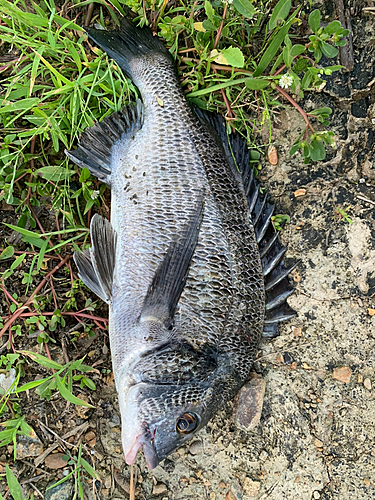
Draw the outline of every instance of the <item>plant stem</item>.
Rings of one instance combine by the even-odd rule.
[[[306,113],[296,102],[287,92],[283,90],[280,86],[276,85],[275,88],[281,95],[285,98],[297,109],[304,119],[307,125],[314,134],[315,130],[311,124]]]

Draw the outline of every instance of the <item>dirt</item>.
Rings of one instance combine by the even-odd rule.
[[[266,383],[262,414],[258,425],[246,431],[235,420],[238,398],[219,413],[191,443],[179,449],[154,470],[149,473],[143,455],[138,457],[134,468],[137,499],[189,500],[194,499],[239,500],[287,499],[362,500],[375,498],[375,398],[374,394],[375,286],[375,173],[374,167],[375,97],[374,25],[373,18],[358,11],[352,18],[355,66],[352,72],[334,73],[321,93],[307,96],[301,103],[305,110],[329,105],[333,110],[330,128],[335,132],[337,149],[329,149],[327,160],[305,166],[301,155],[289,156],[289,149],[304,128],[304,121],[297,111],[287,108],[273,128],[273,138],[278,154],[278,164],[272,167],[264,158],[260,177],[277,203],[277,213],[289,213],[291,220],[281,236],[288,245],[287,262],[301,262],[293,274],[296,292],[288,301],[299,315],[282,326],[278,339],[263,342],[253,372]],[[83,339],[73,344],[67,339],[70,326],[55,335],[60,340],[51,350],[52,358],[59,362],[88,355],[86,362],[97,367],[93,377],[98,391],[78,390],[75,394],[95,404],[95,410],[74,407],[55,395],[49,403],[30,393],[21,400],[28,423],[34,428],[45,450],[54,443],[59,460],[50,462],[61,466],[49,467],[49,459],[24,458],[16,464],[22,479],[41,478],[34,482],[43,492],[46,485],[63,477],[64,462],[61,453],[72,448],[57,439],[52,430],[67,443],[82,439],[84,452],[100,475],[100,481],[92,480],[85,492],[87,498],[129,498],[130,469],[124,462],[121,448],[119,411],[113,379],[110,375],[110,356],[107,336],[98,330],[94,339]],[[27,366],[28,377],[33,380],[44,371]],[[11,447],[0,456],[0,463],[10,462]],[[69,346],[66,353],[61,347],[61,338]],[[305,189],[305,195],[295,196],[295,191]],[[327,21],[334,18],[334,9],[330,10]],[[30,482],[23,487],[30,489]]]

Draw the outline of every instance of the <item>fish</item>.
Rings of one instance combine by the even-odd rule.
[[[161,41],[146,27],[141,28],[124,16],[118,30],[109,31],[85,28],[89,37],[112,58],[137,87],[141,99],[97,123],[82,134],[77,149],[65,153],[80,168],[85,168],[111,188],[111,209],[110,222],[98,214],[93,215],[90,226],[91,247],[73,254],[80,278],[96,295],[109,305],[109,333],[112,364],[121,415],[122,446],[127,464],[132,464],[141,448],[150,471],[175,450],[196,435],[221,408],[236,395],[248,378],[262,338],[277,336],[279,322],[292,318],[296,313],[285,301],[293,291],[287,276],[294,267],[287,269],[282,262],[286,247],[282,246],[272,224],[274,206],[260,189],[251,165],[247,146],[238,133],[227,134],[225,120],[217,114],[190,107],[176,75],[173,59]]]

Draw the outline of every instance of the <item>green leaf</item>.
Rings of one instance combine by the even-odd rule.
[[[40,238],[40,235],[37,233],[32,232],[21,227],[12,225],[10,224],[4,223],[4,225],[5,225],[11,229],[14,230],[18,232],[22,235],[28,237]]]
[[[292,147],[289,152],[290,156],[294,155],[299,149],[300,147],[300,145],[298,141],[297,143],[295,143]]]
[[[291,5],[291,0],[279,0],[275,7],[274,7],[269,23],[269,29],[272,30],[277,26],[278,22],[278,21],[282,21],[285,20],[289,13]]]
[[[22,263],[26,256],[26,254],[21,254],[23,255],[18,256],[14,261],[11,266],[10,269],[12,272],[15,269]]]
[[[293,46],[291,50],[291,55],[294,57],[299,55],[305,52],[306,48],[305,46],[300,44],[297,44]]]
[[[298,13],[299,7],[292,15],[287,22],[274,37],[270,43],[267,49],[263,55],[258,65],[253,74],[254,77],[261,75],[267,67],[272,61],[273,57],[274,57],[281,46],[294,20]]]
[[[97,473],[87,461],[81,457],[80,461],[81,463],[81,464],[88,474],[89,474],[95,479],[99,479],[99,477]]]
[[[64,181],[68,179],[77,172],[73,170],[68,170],[67,168],[60,166],[47,166],[39,169],[35,172],[37,175],[45,179],[53,182],[57,182]]]
[[[246,82],[246,87],[251,90],[260,90],[266,88],[270,83],[270,81],[268,80],[263,79],[249,78]]]
[[[9,490],[13,498],[13,500],[23,500],[22,490],[20,485],[17,479],[14,474],[11,470],[7,464],[6,466],[6,477]]]
[[[45,253],[46,253],[50,238],[46,239],[48,240],[45,240],[40,250],[37,263],[37,271],[39,271],[43,262],[44,257]]]
[[[55,376],[57,387],[62,397],[73,404],[91,408],[95,408],[92,405],[78,398],[71,393],[66,387],[61,380],[58,374]]]
[[[25,355],[31,358],[31,359],[39,364],[44,367],[49,368],[60,370],[64,366],[56,362],[45,357],[38,353],[24,350],[20,350],[20,354]]]
[[[39,102],[39,98],[26,98],[28,99],[23,99],[4,106],[0,107],[0,114],[7,113],[12,113],[16,111],[27,110],[32,108],[38,104]]]
[[[324,108],[319,108],[312,111],[309,111],[309,114],[315,115],[315,116],[323,114],[328,115],[332,114],[332,109],[328,107],[322,107]]]
[[[321,14],[319,10],[317,9],[314,10],[314,11],[310,13],[308,20],[308,23],[313,32],[315,33],[319,30],[321,18]]]
[[[244,57],[240,49],[236,47],[230,47],[220,51],[220,53],[224,58],[225,60],[227,65],[239,68],[241,68],[245,65]]]
[[[310,155],[312,160],[315,161],[319,161],[325,159],[326,155],[326,151],[323,142],[314,140],[311,142],[311,146]]]
[[[333,34],[341,28],[341,22],[337,20],[330,22],[325,28],[324,27],[323,33],[329,34]]]
[[[245,17],[245,18],[250,19],[252,18],[255,12],[255,8],[249,0],[233,0],[233,4],[232,4],[237,11]]]
[[[322,42],[322,51],[325,56],[329,58],[333,58],[337,56],[339,51],[338,50],[337,48],[325,42]]]
[[[0,260],[4,260],[8,259],[12,257],[14,253],[14,247],[12,246],[8,246],[1,252],[0,256]]]
[[[204,9],[208,19],[213,23],[214,23],[214,18],[215,12],[210,1],[208,0],[205,1]]]
[[[215,31],[217,28],[217,26],[210,21],[208,20],[204,20],[202,24],[202,28],[203,27],[205,31]]]

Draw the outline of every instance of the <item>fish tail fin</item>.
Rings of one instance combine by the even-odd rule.
[[[116,31],[99,30],[92,28],[84,28],[91,39],[113,59],[117,62],[121,69],[130,77],[132,77],[131,60],[137,59],[155,54],[163,55],[172,62],[172,58],[170,54],[159,39],[153,36],[151,29],[147,27],[142,28],[138,27],[129,19],[124,17],[121,22],[120,30]]]

